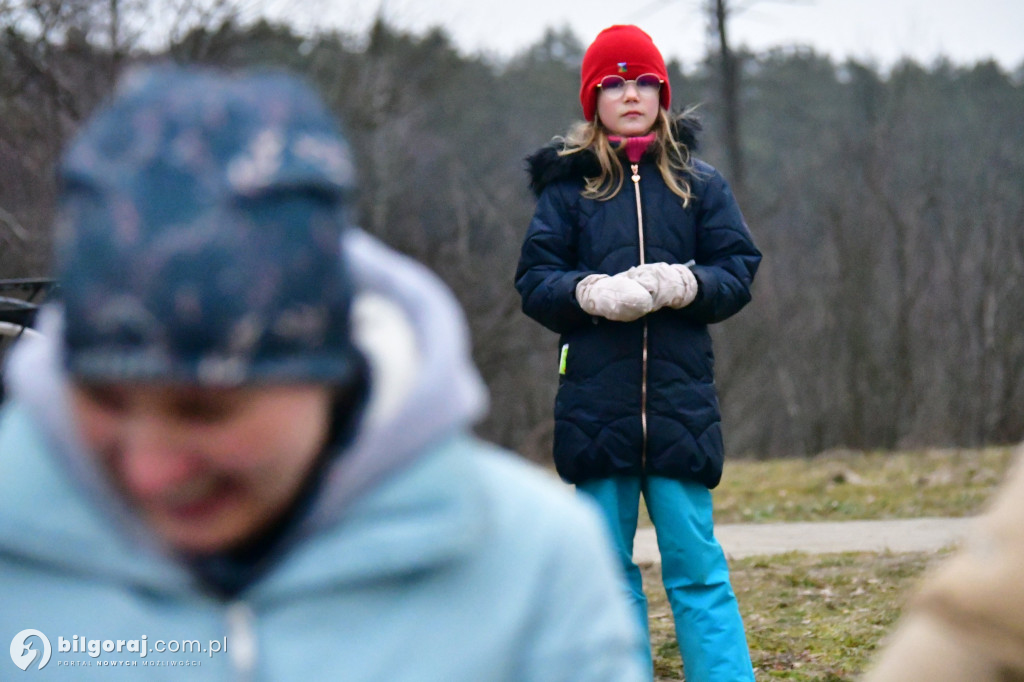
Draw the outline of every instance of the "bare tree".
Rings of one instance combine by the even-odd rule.
[[[710,34],[716,46],[715,54],[718,74],[718,90],[722,105],[723,125],[722,132],[731,181],[738,194],[743,194],[746,182],[746,168],[742,138],[742,58],[736,51],[731,38],[730,19],[758,4],[760,0],[704,0]],[[805,0],[788,0],[790,4]],[[769,0],[776,2],[787,2],[787,0]]]
[[[723,131],[731,181],[738,193],[742,193],[745,180],[745,170],[741,143],[740,80],[740,71],[737,57],[732,47],[729,36],[728,21],[731,14],[736,11],[735,3],[724,0],[709,0],[707,10],[711,18],[712,31],[717,37],[718,48],[717,53],[724,124]]]

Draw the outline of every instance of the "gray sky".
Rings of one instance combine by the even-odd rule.
[[[1024,62],[1024,0],[751,0],[739,3],[749,8],[736,15],[731,25],[735,45],[761,50],[776,46],[806,45],[841,60],[850,56],[885,68],[906,55],[926,65],[941,55],[963,64],[993,57],[1010,71]],[[395,26],[419,33],[431,26],[442,25],[462,51],[506,57],[537,41],[547,26],[570,26],[586,44],[603,28],[614,23],[635,23],[650,33],[667,58],[676,57],[689,69],[705,53],[706,25],[698,0],[307,0],[300,4],[282,2],[293,19],[298,14],[360,34],[379,10]]]

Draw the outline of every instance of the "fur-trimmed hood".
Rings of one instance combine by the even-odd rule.
[[[568,179],[579,179],[599,176],[600,167],[596,156],[589,150],[561,157],[558,152],[564,147],[564,138],[556,137],[548,144],[526,158],[527,165],[526,169],[530,179],[529,187],[535,196],[539,197],[546,186],[557,181]],[[672,123],[673,132],[677,141],[686,146],[693,154],[697,149],[697,135],[702,129],[701,121],[692,115],[684,112],[675,114]]]

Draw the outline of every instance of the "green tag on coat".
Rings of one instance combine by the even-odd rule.
[[[566,372],[567,357],[569,346],[568,344],[563,344],[561,348],[559,367],[559,374],[563,376]]]

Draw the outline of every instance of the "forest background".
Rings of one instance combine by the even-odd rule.
[[[728,42],[728,1],[706,3],[713,34],[705,59],[690,69],[668,64],[675,106],[696,105],[705,128],[698,155],[720,168],[732,184],[763,257],[751,306],[713,330],[727,449],[734,455],[762,458],[810,455],[832,449],[881,450],[1013,443],[1024,437],[1024,63],[1010,72],[991,60],[972,64],[901,62],[884,71],[872,64],[836,61],[808,49],[736,50]],[[133,63],[170,60],[230,67],[281,67],[302,75],[319,89],[351,138],[359,168],[358,215],[361,227],[432,268],[450,285],[467,311],[477,363],[490,389],[493,409],[478,433],[541,463],[550,462],[552,404],[557,382],[557,338],[521,313],[512,277],[534,202],[528,190],[523,158],[580,117],[577,77],[585,44],[568,30],[553,30],[516,56],[502,60],[460,53],[442,30],[408,34],[381,20],[359,35],[333,30],[310,33],[252,16],[241,0],[0,0],[0,278],[46,276],[55,192],[53,166],[68,139]],[[152,26],[166,26],[154,40]]]

